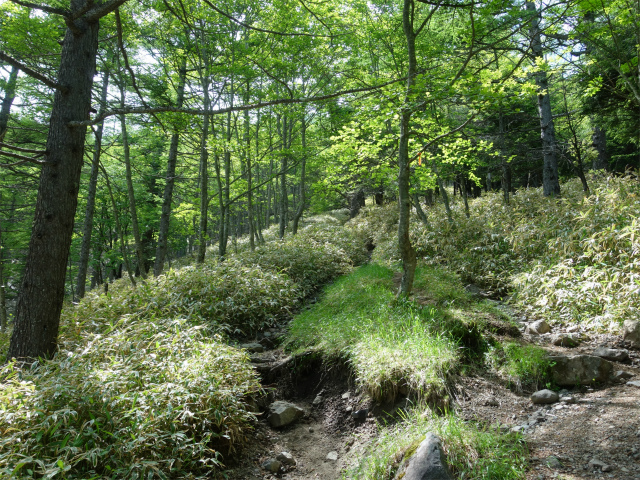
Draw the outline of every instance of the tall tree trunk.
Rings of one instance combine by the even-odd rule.
[[[401,114],[398,160],[398,177],[399,211],[398,242],[403,268],[403,273],[398,293],[398,297],[408,297],[411,292],[415,275],[416,261],[416,253],[410,239],[410,216],[411,206],[410,189],[409,140],[415,77],[417,70],[417,63],[415,47],[415,33],[413,27],[413,12],[415,6],[413,0],[404,0],[402,19],[403,19],[403,29],[408,51],[408,61],[407,82],[404,103]]]
[[[543,168],[543,192],[545,196],[560,195],[557,155],[557,146],[549,92],[548,81],[546,71],[538,67],[534,77],[538,89],[537,98],[540,123],[543,155],[544,159]],[[543,62],[543,55],[540,26],[540,17],[534,2],[527,0],[526,5],[528,11],[531,15],[530,24],[531,47],[536,63]]]
[[[4,247],[2,239],[2,231],[0,227],[0,332],[5,332],[7,328],[7,318],[6,295],[6,291],[4,275]]]
[[[209,129],[209,124],[210,116],[205,114],[203,120],[203,126],[201,140],[200,163],[200,212],[199,235],[199,243],[196,261],[200,264],[204,262],[206,253],[206,246],[208,214],[208,155],[207,144]],[[204,97],[204,107],[206,112],[210,111],[211,105],[209,90],[209,81],[205,76],[202,80]]]
[[[287,224],[288,200],[287,184],[286,179],[288,167],[288,153],[282,154],[280,180],[280,208],[279,231],[279,237],[281,240],[284,236]],[[290,138],[289,133],[289,123],[292,123],[285,114],[282,123],[282,129],[281,136],[283,149],[288,149],[290,145],[288,139]]]
[[[130,155],[130,150],[125,115],[120,115],[121,130],[122,136],[122,143],[125,165],[125,171],[128,200],[132,231],[134,236],[134,243],[139,273],[142,278],[146,278],[145,262],[139,227],[136,202],[132,178],[132,173]],[[121,87],[121,106],[124,108],[125,93],[123,84]]]
[[[4,92],[4,97],[0,111],[0,142],[2,142],[6,133],[11,109],[15,97],[17,81],[19,71],[16,67],[12,67],[6,85]]]
[[[445,208],[446,213],[449,223],[453,223],[452,211],[451,211],[449,199],[444,183],[440,177],[438,177],[437,182],[443,201]]]
[[[255,238],[256,234],[254,210],[253,187],[252,156],[251,147],[250,124],[250,119],[248,109],[244,113],[244,131],[246,154],[246,164],[247,194],[247,208],[250,250],[252,253],[255,249]],[[245,99],[245,104],[249,103],[250,84],[248,80],[247,83],[247,89]],[[259,129],[259,116],[256,128],[257,132]],[[257,141],[258,135],[256,135],[256,143]]]
[[[83,121],[89,118],[93,78],[95,74],[98,43],[99,20],[88,22],[82,16],[74,21],[76,33],[67,29],[62,49],[57,83],[66,87],[55,92],[46,147],[45,163],[42,167],[31,236],[21,288],[18,296],[14,328],[7,357],[25,358],[50,357],[56,352],[60,317],[64,296],[66,268],[73,231],[84,152],[86,127],[69,127],[69,121]],[[72,15],[85,7],[85,0],[71,0],[68,5]]]
[[[177,160],[179,139],[180,134],[176,128],[171,137],[168,156],[161,214],[159,225],[158,237],[156,251],[156,256],[154,266],[154,275],[157,276],[161,274],[163,270],[168,247],[168,239],[172,206],[172,198],[175,181],[175,173]],[[181,108],[184,102],[184,96],[186,80],[186,57],[184,57],[179,72],[179,77],[177,90],[176,107]]]
[[[430,226],[427,215],[426,214],[422,208],[420,202],[419,197],[417,193],[413,193],[415,194],[412,194],[413,203],[415,207],[418,218],[420,219],[427,228],[430,228]]]
[[[463,197],[463,200],[465,212],[465,216],[470,219],[470,214],[468,201],[467,190],[467,182],[468,180],[463,176],[461,176],[460,187],[461,196]]]
[[[301,171],[299,190],[299,204],[293,219],[292,232],[293,235],[297,234],[299,222],[302,217],[305,208],[306,200],[306,155],[307,157],[306,148],[306,133],[307,125],[304,111],[301,120],[301,144],[302,148]]]
[[[95,199],[97,187],[104,121],[102,121],[96,126],[93,157],[87,196],[87,204],[85,210],[81,248],[78,273],[77,278],[77,298],[80,299],[85,296],[86,281],[91,245],[91,238],[92,234],[95,205]],[[103,113],[106,107],[110,71],[106,70],[103,76],[103,80],[100,103],[100,113]]]

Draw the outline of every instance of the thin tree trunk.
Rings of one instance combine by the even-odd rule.
[[[168,239],[172,206],[172,198],[175,181],[175,173],[177,160],[179,139],[180,133],[176,129],[171,136],[170,145],[168,156],[161,214],[159,226],[156,254],[154,266],[154,275],[157,276],[161,274],[163,270],[168,247]],[[176,107],[181,108],[183,104],[186,80],[186,57],[184,57],[179,71],[179,77],[177,90]]]
[[[448,194],[445,187],[444,183],[440,177],[438,177],[437,182],[443,201],[445,209],[449,223],[453,223],[453,221]]]
[[[205,114],[203,120],[203,126],[201,140],[200,163],[200,212],[199,235],[199,244],[196,262],[200,264],[204,262],[206,253],[206,241],[208,214],[208,155],[207,144],[209,129],[209,115]],[[206,77],[202,78],[204,98],[204,107],[206,111],[210,111],[211,105],[209,90],[209,82]]]
[[[415,77],[417,70],[417,63],[415,47],[415,33],[413,29],[413,15],[414,5],[413,0],[404,0],[403,11],[403,29],[408,51],[408,61],[407,82],[404,103],[401,114],[398,160],[398,177],[399,211],[398,242],[403,268],[403,273],[397,297],[408,297],[412,290],[416,266],[416,253],[410,239],[410,221],[411,201],[409,188],[410,184],[409,149],[410,124],[412,113]]]
[[[302,217],[305,208],[306,200],[306,130],[307,126],[306,121],[305,114],[304,111],[301,120],[301,143],[302,147],[301,170],[299,189],[299,204],[293,220],[292,231],[293,236],[297,234],[299,222]]]
[[[130,263],[128,258],[125,240],[124,237],[124,233],[121,227],[120,217],[119,216],[115,199],[108,175],[105,169],[100,165],[102,171],[106,182],[108,192],[111,200],[116,228],[116,233],[119,241],[124,263],[131,283],[134,288],[136,287],[136,283]]]
[[[420,202],[419,197],[417,193],[412,194],[413,202],[418,217],[428,229],[430,226],[427,215],[426,214],[422,208]]]
[[[104,121],[102,121],[96,126],[93,157],[88,190],[81,247],[77,280],[77,299],[83,298],[85,294],[86,282],[91,245],[95,205],[95,199],[97,187]],[[109,70],[104,71],[100,103],[100,113],[103,113],[106,107],[109,79]]]
[[[0,332],[6,332],[7,328],[7,318],[6,295],[6,291],[4,275],[4,247],[2,239],[2,231],[0,227]]]
[[[599,170],[608,171],[609,169],[610,156],[608,152],[606,140],[606,134],[605,130],[599,128],[599,126],[595,126],[593,130],[592,139],[592,145],[596,150],[597,154],[593,161],[593,170]]]
[[[554,196],[560,194],[557,155],[557,145],[549,91],[547,73],[542,69],[538,69],[535,75],[535,81],[538,89],[537,98],[540,123],[543,155],[544,159],[543,168],[543,192],[545,196]],[[531,46],[536,62],[543,62],[543,56],[539,14],[536,9],[535,3],[527,0],[526,5],[528,11],[531,15],[530,33],[531,37]]]
[[[67,29],[62,48],[57,83],[65,86],[65,91],[55,90],[44,161],[42,168],[32,230],[22,283],[17,302],[14,328],[7,358],[22,358],[51,357],[56,351],[60,317],[64,296],[66,268],[73,231],[74,218],[76,211],[81,171],[84,159],[85,127],[68,127],[69,121],[83,121],[90,117],[91,95],[98,45],[99,20],[88,22],[81,16],[75,20],[76,32]],[[83,0],[72,0],[68,4],[71,15],[81,10],[87,3]]]
[[[0,142],[2,142],[6,133],[11,109],[15,97],[17,81],[19,71],[16,67],[12,67],[4,91],[4,97],[0,111]]]
[[[466,186],[467,179],[463,176],[461,176],[460,187],[461,196],[463,197],[464,206],[466,218],[470,218],[470,214],[468,202],[467,189],[467,184]]]

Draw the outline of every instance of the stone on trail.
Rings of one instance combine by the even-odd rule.
[[[323,398],[321,395],[317,395],[313,401],[312,404],[315,406],[317,406],[321,404],[323,400]]]
[[[269,459],[262,463],[262,468],[267,471],[274,474],[278,472],[281,466],[281,462],[277,460],[273,459]]]
[[[551,331],[550,327],[545,320],[538,320],[527,325],[525,332],[527,334],[536,335],[540,335],[548,333]]]
[[[275,401],[269,407],[270,413],[267,420],[272,427],[282,427],[291,424],[304,414],[304,410],[296,405],[285,401]]]
[[[295,465],[296,461],[292,455],[288,452],[283,451],[276,456],[276,460],[280,462],[285,465]]]
[[[440,439],[430,431],[412,456],[404,460],[393,480],[454,480],[449,471],[444,454],[442,450]]]
[[[598,347],[592,354],[610,361],[623,362],[629,358],[629,354],[628,350],[624,349],[616,349],[605,347]]]
[[[600,357],[587,355],[576,355],[572,356],[550,356],[549,358],[553,365],[551,368],[552,379],[557,385],[563,386],[589,385],[595,383],[603,383],[609,379],[613,369],[612,364]]]
[[[623,381],[627,380],[633,377],[634,375],[628,372],[623,370],[619,370],[619,371],[614,372],[613,377],[614,380]]]
[[[551,337],[551,342],[553,345],[566,347],[571,348],[576,347],[581,343],[580,336],[576,334],[566,333],[559,333],[561,334],[556,334]]]
[[[530,396],[531,400],[533,404],[550,404],[555,403],[559,401],[559,396],[556,392],[546,389],[535,392]]]
[[[625,384],[629,386],[633,386],[639,388],[640,388],[640,381],[630,381]],[[640,435],[640,430],[639,433],[638,431],[639,435]]]
[[[544,464],[548,467],[552,469],[558,469],[562,468],[562,464],[558,458],[554,456],[549,456],[544,460]]]
[[[334,451],[327,453],[326,459],[332,461],[337,461],[338,459],[338,453]]]
[[[632,348],[640,349],[640,321],[636,320],[625,320],[623,328],[623,339],[631,344]]]

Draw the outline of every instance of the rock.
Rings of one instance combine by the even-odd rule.
[[[259,343],[256,342],[252,343],[241,344],[239,347],[253,353],[260,353],[264,351],[264,347]]]
[[[559,401],[562,402],[569,404],[574,404],[576,403],[576,399],[572,396],[563,396],[561,397],[560,397]]]
[[[629,381],[631,382],[627,382],[626,385],[635,387],[640,388],[640,381]]]
[[[367,417],[369,410],[367,409],[361,409],[351,413],[352,418],[361,420],[367,418]]]
[[[405,459],[398,470],[394,480],[453,480],[448,468],[444,454],[442,450],[440,439],[430,431],[417,449],[410,457]]]
[[[347,400],[351,397],[351,393],[350,392],[347,392],[343,393],[341,397],[343,400]]]
[[[559,334],[552,335],[551,340],[551,344],[558,346],[562,346],[570,348],[577,347],[581,341],[579,335],[567,333],[561,333]]]
[[[274,474],[278,472],[281,466],[281,462],[277,460],[273,459],[269,459],[262,463],[262,468],[267,471]]]
[[[338,453],[334,451],[327,453],[326,459],[332,461],[337,461],[338,459]]]
[[[636,320],[625,320],[623,328],[623,339],[631,344],[631,347],[634,348],[640,349],[640,321]]]
[[[525,332],[526,334],[537,335],[545,334],[551,331],[550,327],[545,320],[538,320],[527,325]]]
[[[567,331],[569,333],[577,333],[580,329],[581,328],[577,325],[573,325],[569,327],[568,326]]]
[[[270,413],[267,420],[272,427],[282,427],[292,423],[304,414],[304,410],[301,408],[289,402],[283,401],[275,401],[269,407]]]
[[[353,409],[353,407],[349,405],[349,406],[346,407],[345,410],[347,413],[351,413]]]
[[[619,371],[614,372],[613,377],[612,377],[614,380],[623,381],[627,380],[633,377],[633,374],[623,370],[619,370]]]
[[[559,396],[557,393],[547,389],[546,389],[535,392],[530,396],[531,400],[533,404],[550,404],[555,403],[559,401]]]
[[[604,347],[598,347],[592,354],[610,361],[623,362],[629,358],[629,354],[628,350],[624,349],[615,349]]]
[[[613,467],[610,465],[606,465],[602,467],[602,472],[609,472],[613,471]]]
[[[500,405],[498,400],[494,397],[490,397],[485,401],[485,405],[488,406],[494,406],[496,407]]]
[[[280,462],[284,465],[294,465],[297,463],[296,462],[293,456],[288,452],[281,452],[276,456],[276,460]]]
[[[594,458],[589,461],[588,466],[590,470],[594,470],[597,469],[602,470],[608,466],[606,463],[596,458]]]
[[[545,459],[543,463],[548,467],[552,469],[558,469],[562,468],[562,464],[558,458],[554,456],[550,456]]]
[[[563,386],[587,385],[594,383],[602,383],[609,379],[612,372],[613,368],[611,363],[597,356],[583,355],[576,355],[574,356],[551,356],[549,358],[553,365],[551,369],[552,380],[558,385]]]
[[[313,406],[317,406],[321,404],[323,400],[322,396],[318,395],[312,402]]]

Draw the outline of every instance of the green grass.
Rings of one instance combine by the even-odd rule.
[[[373,264],[361,267],[328,287],[318,303],[295,317],[292,323],[287,342],[288,349],[311,349],[322,352],[325,356],[347,358],[351,364],[358,384],[374,398],[379,400],[393,398],[399,389],[407,387],[412,390],[428,394],[433,388],[440,389],[444,386],[446,375],[457,366],[459,358],[458,345],[442,326],[443,318],[435,308],[422,307],[410,302],[396,302],[393,291],[393,271],[379,265]]]
[[[432,432],[440,437],[450,467],[456,478],[498,480],[519,480],[525,478],[525,470],[527,462],[527,449],[521,437],[514,434],[504,434],[492,427],[483,428],[476,425],[464,422],[453,414],[438,416],[423,408],[416,408],[407,412],[402,421],[395,425],[380,428],[377,436],[359,465],[344,474],[342,479],[375,480],[389,480],[393,477],[403,458],[409,456],[424,438],[425,432]]]
[[[498,343],[489,349],[486,355],[488,365],[492,367],[494,371],[504,378],[509,384],[519,391],[525,388],[537,389],[547,385],[550,380],[549,373],[551,363],[545,350],[534,345],[528,345],[515,342]]]

